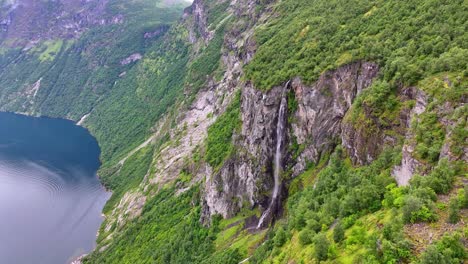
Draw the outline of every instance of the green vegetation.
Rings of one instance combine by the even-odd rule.
[[[466,172],[466,164],[452,161],[462,158],[466,137],[466,107],[458,107],[466,100],[468,43],[466,31],[466,1],[326,0],[310,0],[256,1],[255,15],[270,5],[272,14],[261,19],[261,25],[255,25],[256,54],[244,70],[244,79],[264,91],[297,76],[310,84],[327,70],[361,60],[376,62],[381,66],[381,73],[371,86],[360,93],[345,117],[364,137],[383,131],[394,147],[387,147],[370,165],[354,166],[339,143],[333,152],[319,153],[321,162],[307,164],[307,171],[294,179],[282,177],[289,195],[284,204],[284,215],[267,231],[247,229],[260,215],[259,209],[246,206],[231,220],[213,216],[209,227],[202,224],[201,186],[190,186],[195,178],[191,167],[204,160],[217,171],[237,150],[234,144],[241,126],[240,94],[236,94],[231,103],[209,128],[205,144],[197,147],[174,183],[138,189],[144,177],[154,169],[151,164],[159,147],[170,138],[167,133],[156,146],[143,147],[119,165],[119,160],[149,137],[155,125],[163,116],[188,106],[200,90],[223,76],[222,52],[239,52],[241,58],[246,50],[229,50],[222,47],[226,39],[230,46],[243,45],[237,37],[254,20],[227,0],[204,0],[207,28],[214,34],[209,42],[200,39],[192,44],[188,37],[200,37],[200,27],[189,17],[184,23],[174,24],[183,8],[179,5],[168,7],[165,2],[144,0],[135,1],[111,0],[106,13],[107,18],[120,14],[126,14],[125,24],[94,27],[75,41],[56,40],[40,43],[29,51],[18,49],[0,49],[0,103],[3,110],[23,111],[77,120],[91,112],[85,124],[101,143],[103,166],[99,173],[103,184],[114,192],[103,211],[109,214],[126,192],[137,191],[148,197],[141,216],[100,233],[98,249],[85,258],[84,263],[237,263],[249,257],[248,263],[307,263],[311,261],[334,263],[462,263],[466,258],[466,234],[459,234],[457,228],[464,221],[468,204],[468,187],[457,186],[461,173]],[[402,88],[415,85],[426,93],[428,101],[425,112],[415,117],[412,126],[416,158],[424,165],[408,186],[398,187],[391,175],[394,166],[400,163],[403,137],[402,115],[416,103],[401,93]],[[419,226],[442,230],[449,225],[449,235],[434,235],[438,241],[427,247],[427,239],[421,248],[411,231]],[[287,165],[291,165],[311,142],[299,144],[293,136],[289,138]],[[288,113],[295,113],[299,107],[294,92],[288,91]],[[444,143],[448,144],[453,157],[440,159]],[[140,61],[122,63],[134,54],[142,54]],[[154,37],[144,38],[146,32],[159,32]],[[288,124],[296,122],[290,114]],[[180,143],[176,135],[174,144]],[[232,16],[227,11],[234,8]]]
[[[206,48],[190,66],[187,81],[187,85],[192,86],[192,93],[196,94],[199,90],[205,84],[208,79],[209,75],[215,74],[214,71],[218,69],[221,56],[221,49],[224,39],[224,29],[225,25],[223,25],[216,31],[215,35]]]
[[[445,159],[442,159],[437,166],[433,169],[429,175],[425,176],[415,175],[412,180],[412,186],[419,188],[428,188],[432,189],[435,193],[442,194],[447,194],[451,189],[455,180],[456,172],[457,174],[456,168]]]
[[[40,45],[34,48],[31,52],[36,52],[40,53],[39,58],[41,62],[49,61],[53,61],[55,57],[60,51],[64,43],[63,40],[58,40],[56,41],[46,41]]]
[[[240,128],[241,123],[240,116],[240,94],[237,94],[233,100],[231,104],[221,116],[219,116],[215,123],[208,128],[207,147],[206,160],[210,165],[214,167],[218,167],[232,152],[234,148],[232,136],[235,130]]]
[[[450,201],[449,206],[449,214],[448,221],[453,224],[456,224],[460,219],[460,213],[459,202],[456,198],[452,198]]]
[[[395,97],[396,88],[385,81],[375,81],[369,88],[365,90],[357,97],[349,114],[350,121],[354,124],[360,124],[361,126],[370,125],[369,129],[370,131],[377,125],[381,127],[388,127],[398,121],[398,114],[402,103]]]
[[[316,236],[314,240],[315,246],[315,258],[320,261],[323,261],[327,259],[328,257],[328,252],[330,245],[330,243],[325,235],[326,234],[320,234]]]
[[[466,21],[464,9],[464,0],[446,1],[425,0],[424,3],[408,1],[404,2],[397,1],[369,0],[364,1],[326,0],[300,1],[282,1],[274,8],[279,16],[258,29],[256,37],[259,47],[254,59],[246,68],[247,78],[253,81],[258,88],[264,90],[297,76],[309,83],[317,79],[322,72],[353,61],[364,60],[379,62],[383,69],[383,78],[387,81],[393,81],[410,85],[425,77],[439,72],[465,70],[468,49],[465,31]]]
[[[416,137],[417,145],[415,150],[419,158],[423,160],[427,160],[432,163],[436,162],[439,158],[441,148],[444,140],[445,132],[442,126],[438,121],[437,115],[433,112],[428,112],[420,115],[418,122],[414,122],[414,128]]]
[[[243,233],[239,238],[235,238],[236,234],[226,235],[224,232],[241,227],[244,219],[241,215],[235,219],[223,220],[219,217],[213,217],[210,228],[203,226],[200,222],[201,211],[199,186],[195,186],[177,196],[173,187],[162,189],[146,203],[141,216],[134,221],[129,222],[111,241],[108,248],[102,251],[95,251],[84,259],[84,263],[197,263],[206,264],[210,263],[221,264],[238,264],[248,252],[244,252],[243,246],[259,240],[258,236]],[[232,244],[216,245],[220,239],[225,243],[233,238]],[[250,217],[250,212],[244,216]]]
[[[380,209],[381,205],[381,201],[384,197],[385,187],[393,181],[390,176],[388,168],[394,163],[392,151],[388,151],[377,161],[368,167],[353,169],[341,159],[342,152],[339,148],[336,153],[332,156],[329,165],[319,173],[315,187],[310,187],[306,188],[301,192],[291,197],[288,201],[289,222],[290,228],[301,230],[305,228],[309,229],[315,232],[320,232],[323,226],[330,226],[336,217],[348,217],[354,214],[361,214],[365,212],[371,212]]]
[[[422,255],[420,263],[423,264],[437,264],[462,263],[466,256],[467,255],[465,247],[461,239],[461,235],[456,233],[452,235],[446,235],[439,241],[437,241],[434,245],[430,245]]]
[[[207,22],[211,29],[212,28],[218,26],[220,22],[224,19],[227,14],[226,11],[229,6],[230,2],[226,0],[220,1],[211,1],[209,0],[205,2],[207,2],[209,6],[208,17]]]
[[[334,228],[333,231],[333,240],[337,243],[341,242],[345,237],[344,229],[341,223],[342,222],[338,222]]]
[[[281,227],[280,226],[276,232],[275,231],[274,241],[274,245],[277,247],[281,247],[285,243],[287,238],[286,235],[285,230]]]
[[[463,109],[444,117],[454,122],[453,133],[446,139],[447,128],[437,107],[442,102],[459,104],[466,93],[465,56],[468,50],[463,32],[463,12],[457,7],[462,1],[441,3],[430,0],[421,3],[389,1],[348,1],[301,0],[297,1],[282,1],[274,5],[273,11],[278,14],[256,30],[258,50],[250,64],[245,67],[246,79],[252,80],[257,88],[264,90],[297,76],[310,83],[326,70],[359,60],[375,61],[382,67],[381,74],[368,89],[361,92],[345,119],[368,135],[380,130],[394,136],[400,126],[401,112],[413,106],[415,101],[401,99],[401,87],[416,85],[429,96],[427,110],[412,122],[415,139],[415,155],[424,165],[424,176],[415,175],[409,186],[399,187],[391,176],[392,169],[400,162],[403,137],[396,136],[395,148],[387,148],[369,165],[354,167],[340,145],[331,153],[322,153],[320,164],[314,164],[302,175],[287,183],[290,195],[285,204],[285,215],[269,230],[258,234],[245,229],[249,218],[258,212],[244,208],[232,220],[213,217],[210,228],[200,225],[199,189],[194,188],[178,196],[167,186],[148,202],[141,217],[127,224],[103,252],[95,252],[86,260],[90,263],[134,262],[179,263],[237,263],[250,256],[248,263],[300,263],[310,261],[341,263],[461,263],[466,256],[459,246],[463,238],[452,231],[433,245],[417,250],[410,230],[414,226],[423,225],[431,228],[451,222],[456,226],[460,223],[462,205],[466,207],[466,189],[453,198],[452,192],[461,170],[455,163],[439,157],[445,140],[450,140],[451,150],[460,157],[465,136],[466,116]],[[223,72],[220,58],[225,32],[230,32],[234,18],[226,16],[229,1],[206,1],[208,29],[214,30],[213,40],[205,46],[201,45],[194,56],[183,42],[174,42],[174,38],[186,36],[187,32],[177,27],[172,27],[171,36],[155,45],[159,47],[148,53],[135,70],[130,69],[122,80],[138,78],[137,96],[159,106],[157,99],[164,95],[157,83],[169,75],[172,91],[180,93],[185,85],[189,100],[211,80]],[[216,171],[235,150],[233,136],[240,127],[240,97],[239,94],[209,129],[206,144],[195,151],[192,161],[199,162],[203,157]],[[287,149],[292,159],[296,159],[307,143],[300,146],[293,136]],[[298,105],[293,92],[288,92],[288,113],[297,111]],[[192,176],[184,169],[176,184],[188,184]],[[164,54],[170,52],[168,43],[181,43],[171,55],[180,57],[173,60]],[[451,203],[437,200],[443,194],[451,196]],[[128,118],[135,121],[145,112]],[[144,118],[155,122],[159,115]],[[133,85],[130,81],[121,85],[127,87]],[[122,124],[131,121],[122,116]],[[140,131],[149,131],[149,123]],[[160,65],[174,65],[168,70]],[[177,102],[176,96],[166,102]],[[109,128],[106,133],[118,132]],[[156,90],[145,89],[152,85]],[[89,124],[98,123],[90,119]]]
[[[135,153],[126,160],[120,169],[115,167],[109,168],[104,168],[100,169],[99,174],[101,181],[106,188],[112,190],[112,196],[106,204],[104,209],[104,213],[111,211],[116,205],[127,191],[138,187],[138,186],[148,172],[153,156],[153,148],[150,146],[142,149]]]
[[[116,237],[107,249],[102,252],[95,251],[85,259],[84,263],[97,263],[101,264],[108,263],[203,263],[214,251],[214,242],[216,230],[216,224],[207,229],[200,224],[200,209],[198,188],[194,188],[180,195],[175,195],[174,189],[164,189],[146,203],[141,216],[136,221],[128,223],[125,230]],[[232,256],[234,261],[238,259]],[[236,253],[232,251],[229,255]]]
[[[185,37],[185,30],[181,27],[173,27],[164,38],[154,44],[151,49],[146,52],[145,58],[126,72],[125,76],[116,81],[110,93],[93,109],[93,114],[85,121],[90,130],[102,144],[102,159],[114,163],[126,153],[140,144],[149,136],[151,127],[175,104],[178,98],[182,96],[183,86],[188,60],[189,52]]]
[[[462,208],[468,208],[468,185],[466,185],[464,186],[463,195],[461,199]]]
[[[125,23],[96,26],[85,32],[79,39],[67,41],[63,40],[45,41],[30,50],[10,49],[0,54],[0,86],[3,87],[0,93],[0,102],[3,110],[24,112],[78,120],[86,114],[93,112],[86,121],[86,125],[97,138],[101,146],[103,162],[116,161],[132,148],[144,141],[150,129],[166,110],[174,104],[182,89],[188,58],[188,43],[186,43],[186,31],[181,27],[175,27],[167,34],[169,25],[179,19],[183,7],[179,4],[170,6],[159,6],[158,2],[144,0],[130,1],[110,1],[105,14],[109,19],[117,14],[125,14]],[[134,53],[146,56],[143,61],[125,64],[120,63]],[[40,87],[36,93],[27,91],[40,79]],[[145,32],[160,32],[151,38],[145,38]]]
[[[339,146],[326,167],[319,171],[314,184],[296,192],[287,199],[287,224],[279,223],[274,237],[257,249],[251,259],[251,263],[269,263],[279,261],[295,261],[299,263],[311,258],[321,261],[329,260],[338,263],[396,263],[400,262],[443,263],[461,263],[464,253],[453,253],[445,248],[452,247],[446,243],[438,248],[437,254],[430,249],[420,257],[414,254],[414,246],[403,228],[407,224],[429,222],[438,222],[433,225],[443,225],[446,221],[458,223],[460,215],[460,205],[464,198],[463,190],[448,203],[448,217],[442,215],[435,205],[437,194],[447,194],[454,186],[456,175],[459,175],[458,167],[444,159],[439,161],[437,166],[426,176],[416,176],[408,187],[397,187],[390,175],[390,170],[394,164],[398,163],[398,152],[394,150],[385,150],[380,157],[368,166],[353,168],[346,159]],[[457,256],[452,262],[428,262],[426,254],[438,255]],[[441,240],[449,241],[445,237]],[[460,241],[460,235],[456,241]]]

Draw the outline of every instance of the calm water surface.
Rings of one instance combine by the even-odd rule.
[[[7,113],[0,113],[0,263],[17,264],[43,263],[48,264],[60,264],[67,263],[74,258],[92,250],[95,245],[96,233],[102,221],[101,211],[109,196],[97,180],[96,172],[100,164],[98,159],[100,151],[96,141],[86,130],[66,120],[28,117]]]

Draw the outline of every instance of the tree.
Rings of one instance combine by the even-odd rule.
[[[449,213],[448,222],[454,224],[458,222],[460,218],[459,211],[459,204],[457,199],[456,198],[452,198],[450,201],[449,206]]]
[[[312,241],[312,239],[315,234],[316,233],[312,231],[306,228],[307,229],[302,230],[299,234],[299,241],[301,244],[302,245],[307,245],[311,243]]]
[[[405,200],[403,208],[402,206],[403,215],[403,219],[405,223],[415,222],[414,221],[414,213],[419,211],[423,206],[423,204],[419,198],[413,196],[407,196]]]
[[[286,233],[282,226],[276,232],[274,239],[274,245],[277,247],[281,247],[286,241]]]
[[[342,241],[344,239],[345,235],[344,229],[341,223],[342,222],[338,222],[335,227],[333,231],[333,237],[334,241],[338,243]]]
[[[317,260],[322,261],[326,260],[328,257],[328,250],[330,246],[330,243],[326,237],[324,233],[317,235],[315,238],[315,256]]]
[[[427,249],[422,255],[420,263],[423,264],[442,264],[447,263],[447,262],[444,256],[439,251],[436,246],[432,245],[427,248]]]
[[[403,216],[403,221],[406,223],[414,223],[420,221],[433,221],[437,220],[437,216],[433,210],[433,202],[429,200],[423,200],[420,198],[412,195],[408,195],[405,199],[404,204],[402,208]]]

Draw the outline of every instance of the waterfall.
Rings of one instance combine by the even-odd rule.
[[[274,159],[274,186],[271,201],[267,209],[263,213],[257,225],[257,229],[261,227],[267,216],[271,214],[274,206],[275,206],[281,184],[280,180],[282,168],[282,146],[284,142],[284,138],[286,121],[285,117],[287,106],[287,100],[285,96],[285,90],[289,83],[288,81],[283,91],[278,116],[276,131],[276,138],[277,140],[276,145],[276,149]]]

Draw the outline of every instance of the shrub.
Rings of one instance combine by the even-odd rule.
[[[403,221],[406,223],[414,223],[420,221],[433,221],[437,219],[437,217],[432,210],[419,198],[411,195],[408,195],[405,199],[404,204],[402,208],[403,216]]]
[[[421,256],[420,263],[423,264],[441,264],[462,263],[466,258],[466,250],[464,245],[459,234],[457,233],[451,235],[445,235],[435,244],[429,246],[426,250]]]
[[[402,259],[407,259],[410,257],[411,253],[411,247],[410,243],[406,240],[395,241],[395,242],[387,240],[384,239],[382,243],[383,263],[397,263],[401,262]]]
[[[335,227],[333,231],[333,240],[338,243],[339,242],[340,242],[345,238],[345,234],[343,226],[342,226],[341,222],[338,222]]]
[[[208,131],[206,160],[211,166],[216,167],[222,164],[225,159],[232,151],[234,147],[232,141],[232,136],[236,128],[240,127],[241,123],[240,118],[240,94],[237,94],[233,102],[226,110],[221,116],[219,116],[215,123],[209,127]]]
[[[437,166],[433,169],[429,175],[425,176],[415,176],[411,181],[411,185],[417,187],[428,187],[434,190],[438,194],[442,193],[444,194],[448,193],[451,188],[453,187],[453,183],[455,179],[456,172],[454,168],[448,163],[447,159],[442,159]]]
[[[279,227],[275,234],[274,240],[274,244],[276,247],[280,247],[286,242],[287,238],[285,230],[284,231],[283,227]]]
[[[387,186],[386,187],[386,191],[387,190],[384,196],[385,197],[383,201],[382,200],[382,205],[387,208],[395,207],[400,208],[403,204],[403,199],[404,195],[402,187],[398,187],[395,183],[393,183]]]
[[[315,234],[316,233],[308,229],[303,229],[299,234],[299,241],[301,245],[307,245],[311,243],[313,238]]]
[[[415,135],[417,143],[415,150],[417,155],[422,159],[426,160],[434,164],[439,158],[441,148],[444,140],[445,134],[443,127],[439,121],[436,113],[428,112],[421,115],[419,122],[414,123],[415,131]]]
[[[457,223],[460,219],[459,210],[459,203],[457,199],[456,198],[452,198],[450,201],[449,206],[449,213],[448,222],[453,224]]]
[[[393,214],[392,220],[385,224],[383,228],[382,235],[383,233],[383,238],[388,240],[395,241],[404,239],[404,236],[402,232],[403,228],[403,223],[394,215]]]
[[[439,264],[448,263],[446,260],[446,259],[443,254],[439,251],[435,245],[430,245],[423,254],[422,254],[420,263],[423,264]]]
[[[328,257],[328,250],[330,246],[330,243],[326,237],[325,234],[321,233],[322,234],[317,235],[314,240],[315,248],[315,258],[320,261],[323,261],[327,259]]]

